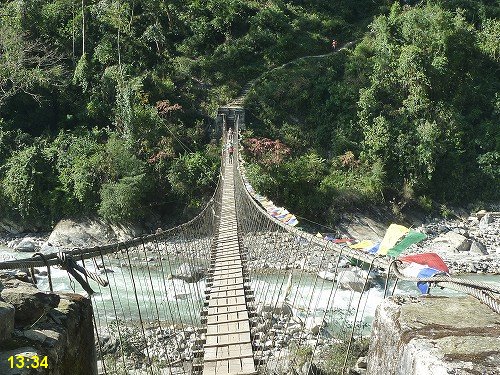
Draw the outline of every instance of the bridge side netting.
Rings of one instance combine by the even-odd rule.
[[[243,161],[238,157],[238,172],[235,176],[235,190],[239,232],[245,249],[248,253],[248,268],[255,297],[252,307],[257,313],[253,323],[252,334],[255,358],[260,364],[259,372],[266,374],[286,374],[293,370],[309,371],[319,368],[327,373],[338,373],[344,364],[351,337],[361,341],[367,334],[367,324],[364,315],[370,291],[367,287],[369,274],[368,270],[375,261],[369,258],[367,263],[360,264],[359,271],[346,273],[345,264],[350,259],[344,256],[352,253],[352,249],[339,247],[331,242],[320,240],[309,234],[284,224],[273,218],[254,200],[247,190]],[[344,276],[345,282],[332,282]]]

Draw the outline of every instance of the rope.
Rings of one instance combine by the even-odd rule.
[[[89,284],[86,280],[81,277],[83,276],[89,277],[98,283],[103,286],[107,286],[108,282],[97,275],[81,266],[76,262],[71,254],[60,252],[58,255],[59,264],[61,265],[62,269],[66,270],[71,276],[76,279],[83,288],[89,295],[93,295],[95,293],[92,289]]]
[[[393,263],[395,276],[400,280],[416,282],[420,282],[435,283],[442,287],[444,287],[471,295],[489,307],[495,312],[500,313],[500,300],[492,295],[494,294],[500,294],[500,290],[494,286],[485,283],[451,277],[449,276],[438,276],[426,278],[422,278],[407,276],[401,273],[397,265],[402,261],[396,261]]]
[[[356,322],[361,302],[362,298],[362,296],[360,296],[356,309],[353,325],[352,326],[352,330],[350,336],[348,345],[342,368],[342,372],[343,374],[346,367],[351,347],[353,341],[355,328],[356,326]],[[369,276],[372,269],[375,259],[375,257],[371,263],[370,263],[366,277],[364,281],[363,287],[362,291],[365,291],[369,280]]]
[[[49,288],[52,293],[53,291],[53,287],[51,275],[51,270],[47,260],[43,253],[38,252],[34,254],[33,254],[32,258],[33,257],[39,256],[41,258],[45,265],[47,269],[47,275],[49,284]],[[30,267],[31,274],[33,282],[36,284],[36,279],[34,269],[34,267]]]

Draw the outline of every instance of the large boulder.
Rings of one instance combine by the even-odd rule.
[[[373,282],[370,280],[373,279],[373,275],[368,275],[366,271],[361,270],[357,269],[349,269],[351,270],[340,269],[337,276],[336,280],[338,283],[340,288],[349,290],[353,290],[358,292],[362,292],[368,289],[373,286]],[[335,273],[326,271],[321,271],[316,274],[321,278],[331,281],[334,281]],[[365,287],[365,280],[368,276],[368,280]]]
[[[79,220],[63,219],[57,223],[49,237],[47,244],[51,246],[68,248],[77,247],[88,247],[97,246],[110,243],[127,240],[138,236],[143,233],[143,229],[130,225],[115,224],[96,219],[89,219]]]
[[[433,244],[443,250],[454,252],[464,252],[469,251],[471,246],[471,242],[469,239],[462,235],[453,231],[450,231],[437,237],[433,240]]]
[[[25,228],[19,225],[13,221],[3,218],[4,219],[0,219],[0,229],[1,229],[6,232],[13,234],[19,234],[25,231]]]
[[[9,339],[14,329],[14,321],[15,307],[10,304],[0,301],[0,342]]]
[[[202,279],[205,275],[205,271],[202,267],[196,266],[191,265],[187,263],[184,263],[176,270],[172,274],[172,278],[176,279],[180,279],[186,282],[191,283],[197,282]]]
[[[15,324],[24,326],[32,324],[42,316],[53,308],[58,306],[60,299],[58,295],[51,293],[46,293],[39,290],[32,284],[16,280],[16,282],[12,284],[6,284],[6,288],[1,291],[0,295],[3,300],[15,307]]]
[[[92,305],[90,300],[77,294],[68,294],[62,293],[56,296],[60,303],[50,311],[50,319],[42,319],[34,324],[28,330],[15,330],[8,344],[8,348],[0,346],[0,375],[29,375],[42,373],[48,375],[97,375],[96,349],[94,343],[94,333],[92,315]],[[21,355],[29,358],[37,354],[41,358],[47,356],[48,368],[37,370],[26,368],[20,369],[16,368],[11,369],[7,358],[11,356]]]
[[[23,239],[16,245],[14,247],[15,250],[21,252],[35,252],[38,248],[37,244],[36,244],[34,239],[30,237],[28,237]]]
[[[482,255],[488,255],[488,253],[487,249],[485,245],[478,241],[473,241],[471,245],[470,252],[472,253],[476,253]]]
[[[323,318],[319,317],[308,317],[304,322],[304,328],[310,332],[315,335],[317,335],[322,328],[326,326],[326,322]]]
[[[338,275],[337,281],[340,288],[349,290],[353,290],[361,293],[369,289],[374,284],[369,280],[367,281],[365,286],[365,281],[367,276],[363,274],[357,270],[341,270]]]
[[[382,213],[379,217],[375,214],[371,215],[361,215],[357,214],[344,217],[342,221],[338,226],[339,229],[342,234],[350,238],[358,238],[370,240],[375,242],[380,241],[383,237],[387,228],[386,221],[392,221]]]
[[[487,213],[480,219],[479,224],[479,228],[482,229],[486,229],[494,220],[493,215],[492,217],[491,213]]]

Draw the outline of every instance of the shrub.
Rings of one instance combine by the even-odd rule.
[[[193,199],[195,196],[213,190],[218,172],[218,163],[216,159],[198,151],[198,152],[187,153],[181,156],[174,161],[168,173],[168,179],[172,187],[173,193],[184,198],[189,202],[196,203]]]
[[[46,222],[52,220],[51,213],[56,211],[52,208],[53,199],[52,194],[57,184],[57,180],[53,165],[52,157],[40,143],[36,142],[34,145],[24,148],[13,153],[11,157],[7,160],[5,167],[5,176],[2,182],[2,186],[7,203],[27,222],[35,225],[46,226],[51,224]]]
[[[59,179],[60,183],[68,202],[64,210],[66,213],[71,214],[81,213],[85,214],[95,212],[99,204],[100,198],[99,192],[102,184],[105,178],[105,170],[104,166],[105,154],[105,148],[103,144],[98,141],[99,133],[85,132],[83,134],[70,136],[65,133],[60,133],[53,146],[58,150],[59,156],[57,163],[57,168],[59,172]]]
[[[106,219],[117,222],[124,221],[135,221],[141,218],[144,214],[143,203],[144,193],[148,190],[147,185],[147,180],[144,174],[134,176],[124,177],[116,182],[110,182],[103,185],[100,192],[100,196],[101,200],[99,208],[99,215]]]

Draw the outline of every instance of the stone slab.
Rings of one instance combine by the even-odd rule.
[[[500,316],[488,307],[472,297],[393,297],[383,301],[377,309],[373,323],[370,345],[367,361],[367,374],[419,375],[424,374],[483,374],[488,375],[499,374],[500,364]]]

